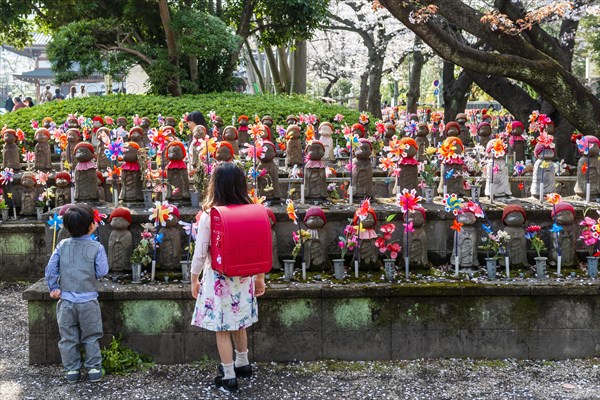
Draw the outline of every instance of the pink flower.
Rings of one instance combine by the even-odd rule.
[[[387,246],[387,250],[390,251],[390,258],[395,259],[398,257],[398,254],[401,250],[401,246],[397,243],[392,243]]]
[[[387,223],[389,224],[382,225],[380,228],[380,230],[383,234],[384,232],[384,239],[387,240],[391,239],[392,234],[395,230],[395,225],[391,223]]]
[[[594,237],[593,233],[589,230],[584,230],[581,235],[580,237],[584,242],[586,246],[590,246],[594,245],[598,242],[598,238]]]
[[[384,253],[387,249],[385,241],[385,239],[381,237],[380,237],[375,240],[375,245],[379,250],[382,253]]]
[[[527,227],[526,230],[529,233],[535,233],[540,231],[541,229],[542,228],[538,225],[531,225]]]
[[[343,248],[345,247],[345,245],[344,241],[338,241],[338,247]]]
[[[413,228],[413,223],[412,221],[408,223],[410,224],[403,224],[405,228],[404,231],[406,233],[411,233],[415,231],[414,226]]]
[[[591,218],[586,216],[583,221],[580,222],[580,225],[590,227],[594,226],[596,223],[596,221]]]
[[[352,235],[356,234],[356,229],[354,225],[347,225],[344,231],[344,234],[347,235]]]

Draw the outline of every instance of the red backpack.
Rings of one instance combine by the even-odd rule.
[[[236,205],[213,207],[210,211],[210,223],[211,229],[210,250],[212,269],[228,276],[249,276],[269,272],[272,266],[272,242],[270,221],[265,207],[259,204]]]

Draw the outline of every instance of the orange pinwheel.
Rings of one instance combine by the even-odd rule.
[[[306,141],[309,142],[313,141],[315,139],[314,128],[312,125],[308,125],[307,129],[306,130]]]
[[[455,219],[453,225],[452,224],[451,229],[456,231],[458,234],[461,230],[461,228],[463,225],[464,224],[457,221],[459,220]]]
[[[379,166],[385,171],[387,171],[394,168],[395,164],[390,157],[383,157],[380,160],[380,162]]]
[[[562,199],[562,197],[557,193],[551,193],[546,195],[546,201],[551,204],[554,205],[558,204]]]
[[[292,200],[291,199],[287,199],[286,202],[287,206],[286,209],[288,216],[294,223],[294,224],[298,224],[297,220],[298,220],[297,214],[296,213],[294,204]]]
[[[588,164],[584,162],[584,163],[581,170],[583,174],[586,174],[588,169],[587,165]]]

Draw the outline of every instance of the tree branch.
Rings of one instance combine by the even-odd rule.
[[[137,57],[141,60],[145,62],[149,65],[153,64],[155,62],[152,59],[140,52],[126,47],[114,46],[108,46],[97,44],[96,46],[101,49],[108,51],[118,51],[126,53],[133,55]]]

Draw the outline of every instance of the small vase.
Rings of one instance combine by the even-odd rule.
[[[487,258],[485,259],[486,263],[486,268],[489,281],[490,280],[494,280],[496,279],[497,265],[497,259],[493,258]]]
[[[471,198],[473,202],[479,202],[480,198],[480,186],[471,186],[470,188],[471,194]]]
[[[184,283],[191,283],[190,276],[190,270],[191,262],[189,261],[180,261],[182,276],[181,282]]]
[[[137,284],[141,283],[141,264],[132,264],[132,282],[133,284]]]
[[[423,188],[423,192],[425,197],[425,201],[427,204],[431,204],[433,203],[434,193],[434,187],[428,185]]]
[[[587,268],[589,277],[593,279],[596,279],[598,275],[598,257],[588,256],[587,259]]]
[[[284,264],[284,281],[288,282],[291,281],[293,274],[295,262],[295,260],[291,259],[293,260],[283,260]]]
[[[148,189],[145,189],[141,192],[143,192],[144,206],[145,209],[150,209],[152,206],[152,190]]]
[[[340,259],[332,259],[334,270],[335,279],[337,280],[341,280],[344,278],[345,274],[344,264],[344,258]]]
[[[9,216],[9,210],[8,208],[5,208],[1,209],[2,218],[3,222],[8,222]]]
[[[44,211],[44,207],[36,207],[36,216],[38,221],[41,221]]]
[[[395,259],[385,259],[383,260],[384,264],[384,268],[386,280],[390,281],[390,282],[394,281],[396,270]]]
[[[536,265],[536,273],[537,279],[545,279],[546,273],[546,267],[547,257],[535,257]]]
[[[190,191],[190,195],[191,205],[193,208],[198,208],[200,203],[200,192],[196,191]]]

